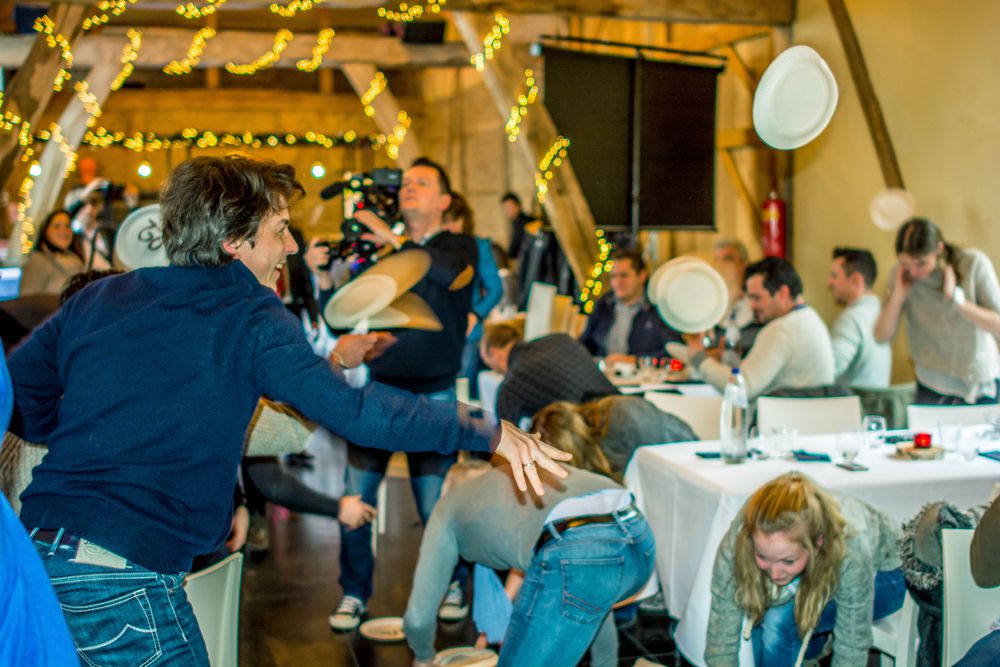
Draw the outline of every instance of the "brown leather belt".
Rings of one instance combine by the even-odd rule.
[[[606,524],[628,519],[639,514],[639,509],[632,503],[614,513],[565,518],[545,525],[542,533],[535,545],[536,552],[554,538],[553,532],[560,535],[567,530],[581,526],[592,524]]]

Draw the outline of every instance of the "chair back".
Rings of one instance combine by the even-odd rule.
[[[759,397],[757,401],[757,425],[760,433],[765,434],[776,428],[784,427],[796,429],[800,435],[808,435],[859,430],[861,425],[861,405],[858,396],[848,396],[821,398],[782,398],[767,396]]]
[[[530,341],[552,333],[557,330],[553,321],[554,312],[557,289],[555,285],[539,282],[535,282],[531,284],[527,303],[524,330],[524,341]]]
[[[237,667],[238,657],[240,592],[243,566],[243,553],[236,552],[210,567],[189,576],[185,583],[185,590],[201,630],[206,646],[211,667]]]
[[[873,648],[882,654],[881,662],[882,667],[916,667],[918,638],[917,623],[917,607],[913,598],[907,590],[902,608],[889,616],[873,622]]]
[[[995,414],[1000,414],[1000,405],[943,406],[921,405],[908,405],[907,410],[908,428],[912,430],[936,432],[938,423],[945,421],[958,422],[966,425],[987,424],[990,417]]]
[[[722,397],[718,396],[711,397],[691,396],[670,393],[649,391],[644,394],[644,398],[663,412],[672,414],[685,421],[699,438],[703,440],[717,440],[720,436],[720,428]]]
[[[974,531],[966,529],[941,529],[943,565],[943,665],[955,665],[974,643],[987,634],[993,621],[1000,616],[1000,589],[981,589],[972,578],[970,559],[970,547]]]

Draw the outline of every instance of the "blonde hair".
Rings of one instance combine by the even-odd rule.
[[[477,477],[492,469],[490,462],[480,459],[469,459],[453,464],[449,469],[442,483],[441,496],[443,496],[456,485]]]
[[[536,413],[532,422],[532,430],[540,433],[544,441],[560,450],[573,455],[572,463],[575,467],[606,476],[617,481],[621,481],[621,474],[615,472],[600,446],[598,438],[585,414],[586,405],[578,406],[572,403],[563,401],[550,404]]]
[[[804,637],[814,629],[825,606],[833,597],[840,583],[840,566],[845,556],[846,523],[835,500],[824,490],[803,474],[790,472],[764,485],[749,498],[741,511],[742,525],[736,537],[734,560],[734,573],[737,585],[736,599],[754,626],[760,623],[774,596],[774,585],[766,573],[756,565],[753,537],[756,533],[771,535],[778,532],[786,532],[808,552],[809,556],[795,598],[795,618],[800,637]]]

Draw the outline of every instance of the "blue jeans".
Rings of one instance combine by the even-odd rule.
[[[954,667],[989,667],[1000,664],[1000,630],[994,630],[976,642],[963,657]]]
[[[753,629],[751,637],[756,664],[768,667],[790,667],[794,665],[802,644],[794,616],[794,597],[784,604],[769,608],[765,613],[762,623]],[[901,570],[877,572],[874,583],[873,620],[877,620],[893,613],[902,607],[906,589]],[[829,634],[835,628],[837,608],[836,602],[830,602],[824,609],[814,630],[804,659],[815,659],[821,652]]]
[[[577,664],[604,623],[603,636],[614,629],[608,617],[614,604],[639,590],[652,573],[655,548],[652,534],[644,517],[639,514],[631,518],[604,524],[588,524],[570,529],[547,543],[536,553],[516,601],[499,660],[499,667],[567,666]],[[615,665],[617,656],[600,655],[600,662]]]
[[[186,573],[160,574],[130,562],[122,569],[71,562],[77,551],[75,544],[67,546],[65,537],[62,546],[55,547],[50,543],[35,539],[34,544],[46,568],[68,625],[82,665],[99,665],[103,667],[163,665],[194,667],[210,667],[207,651],[196,619],[182,586]]]
[[[367,601],[372,596],[375,560],[371,548],[371,523],[351,531],[340,523],[341,540],[340,561],[341,574],[339,580],[345,594]],[[445,455],[431,452],[407,453],[411,489],[414,495],[420,520],[425,525],[440,495],[444,477],[448,470],[457,461],[457,453]],[[359,447],[349,442],[345,495],[361,495],[363,501],[373,506],[377,505],[377,489],[384,476],[392,452]],[[455,400],[454,389],[426,395],[435,400]]]

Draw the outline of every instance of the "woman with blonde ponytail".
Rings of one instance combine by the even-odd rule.
[[[833,667],[864,666],[872,642],[871,623],[900,609],[905,593],[897,550],[900,526],[880,511],[854,498],[827,492],[801,473],[791,472],[764,485],[749,498],[720,544],[713,572],[712,601],[705,657],[708,666],[737,665],[741,630],[752,642],[757,667],[788,667],[819,657],[832,633]]]

